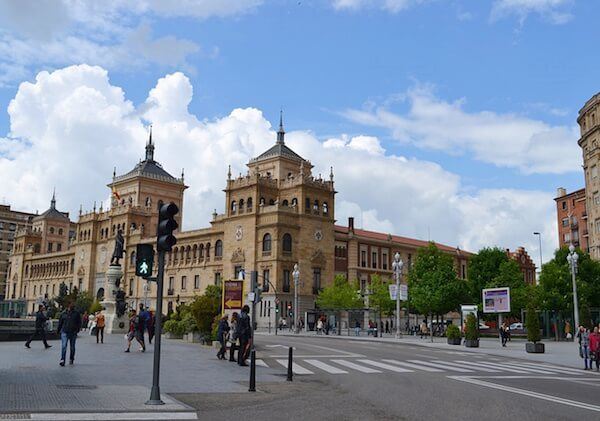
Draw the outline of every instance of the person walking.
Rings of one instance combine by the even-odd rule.
[[[230,347],[230,354],[229,361],[232,362],[236,361],[234,357],[235,350],[238,349],[237,340],[238,342],[237,333],[237,326],[239,318],[237,312],[233,312],[231,316],[229,341]],[[239,355],[239,349],[237,354]]]
[[[76,347],[76,343],[77,333],[81,330],[82,321],[81,314],[75,309],[72,301],[68,303],[67,308],[61,315],[58,323],[57,332],[60,332],[61,340],[61,355],[60,366],[65,366],[67,347],[69,344],[69,362],[72,366],[74,362]]]
[[[25,343],[25,348],[30,348],[30,345],[37,335],[40,337],[44,345],[45,349],[51,348],[51,345],[48,344],[46,338],[46,323],[48,318],[44,312],[45,308],[43,305],[39,305],[37,313],[35,315],[35,330],[34,332]]]
[[[247,355],[249,351],[252,334],[251,323],[249,315],[249,305],[244,305],[240,314],[238,323],[237,328],[237,336],[239,340],[240,344],[238,355],[238,365],[243,366],[247,366],[246,361]]]
[[[584,360],[584,366],[585,366],[584,370],[591,370],[590,349],[590,334],[588,329],[584,328],[581,334],[581,345],[580,350],[581,350],[580,354]]]
[[[147,330],[148,323],[150,316],[150,314],[145,307],[143,303],[139,303],[139,314],[140,320],[142,323],[141,330],[142,328],[142,337],[144,331]]]
[[[360,336],[361,325],[359,320],[357,319],[355,322],[355,336]]]
[[[386,320],[385,325],[385,333],[388,334],[390,333],[389,323],[390,322]]]
[[[140,351],[145,353],[145,345],[144,341],[143,328],[143,322],[140,317],[135,310],[132,310],[130,321],[129,332],[127,336],[127,349],[124,351],[129,354],[132,341],[134,339],[141,345]]]
[[[105,318],[104,314],[100,311],[98,311],[96,315],[96,329],[95,333],[96,339],[96,341],[98,344],[100,339],[100,343],[103,343],[104,336],[105,322]]]
[[[82,328],[85,332],[87,330],[89,321],[89,316],[87,311],[85,311],[82,317]]]
[[[506,347],[506,344],[508,340],[508,328],[506,324],[506,322],[505,322],[501,325],[500,330],[500,334],[502,347]]]
[[[230,328],[227,319],[228,319],[227,315],[224,315],[219,322],[217,333],[217,338],[221,345],[221,347],[217,354],[217,358],[221,360],[225,360],[226,347],[227,341],[229,334]]]
[[[155,316],[153,311],[149,311],[149,316],[147,326],[149,344],[152,344],[152,341],[154,337],[155,329]]]
[[[593,331],[589,336],[589,343],[590,355],[595,362],[596,367],[596,371],[600,371],[600,335],[599,328],[596,326]],[[591,361],[590,363],[590,370],[591,368]]]
[[[571,325],[568,319],[567,321],[566,319],[564,329],[565,336],[567,340],[571,340],[572,338],[571,329]]]
[[[323,329],[323,322],[321,318],[320,317],[317,323],[317,326],[316,331],[317,335],[320,335],[322,333]]]

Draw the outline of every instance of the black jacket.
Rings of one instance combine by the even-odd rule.
[[[245,341],[249,340],[252,336],[252,329],[250,323],[250,318],[248,314],[242,311],[239,318],[237,325],[237,330],[236,334],[237,338],[241,341]]]
[[[43,311],[38,311],[36,314],[35,324],[35,328],[39,330],[40,329],[45,329],[45,324],[48,319],[44,313]]]
[[[58,325],[57,332],[63,332],[69,334],[78,333],[81,328],[82,320],[80,313],[74,309],[70,311],[66,310],[61,314]]]
[[[230,329],[229,325],[227,321],[227,320],[221,319],[218,326],[217,337],[220,340]]]

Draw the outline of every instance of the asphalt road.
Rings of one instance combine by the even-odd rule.
[[[199,415],[208,419],[237,416],[289,420],[376,420],[429,420],[433,419],[490,420],[559,420],[594,419],[600,416],[600,374],[561,366],[467,352],[459,346],[455,352],[402,344],[391,344],[372,342],[359,342],[341,338],[270,336],[257,336],[258,372],[285,376],[288,347],[294,347],[294,382],[256,384],[258,390],[255,394],[199,395],[174,395],[179,399],[197,408]]]

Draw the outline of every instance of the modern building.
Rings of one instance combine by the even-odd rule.
[[[32,221],[35,216],[34,214],[16,211],[12,210],[9,205],[0,205],[0,300],[4,299],[6,294],[5,291],[7,280],[7,275],[9,263],[9,257],[13,248],[15,235],[18,230],[31,226]]]
[[[590,256],[596,260],[600,259],[600,181],[599,177],[600,157],[600,92],[588,100],[580,110],[577,120],[580,127],[580,137],[578,143],[582,150],[584,175],[585,179],[586,210],[587,222],[587,244]]]
[[[559,247],[567,247],[572,244],[584,251],[588,252],[589,249],[588,242],[589,235],[587,225],[586,189],[584,188],[578,190],[567,194],[565,188],[558,188],[555,200],[557,209],[558,227],[558,243]],[[600,205],[600,195],[596,191],[596,199]]]
[[[279,306],[280,314],[294,301],[293,267],[298,263],[300,274],[298,290],[300,314],[314,308],[316,293],[333,280],[335,273],[342,273],[366,283],[375,272],[391,277],[391,260],[397,251],[409,265],[418,248],[426,242],[362,230],[335,225],[335,194],[333,169],[326,180],[312,175],[312,163],[294,152],[285,143],[285,132],[280,121],[276,144],[249,162],[247,174],[234,177],[229,170],[225,183],[225,213],[214,213],[209,227],[176,233],[177,244],[166,257],[164,307],[167,311],[203,292],[209,284],[219,285],[223,279],[236,279],[240,272],[258,271],[264,297],[256,309],[258,325],[264,326],[275,320],[275,306]],[[183,177],[172,177],[154,158],[154,144],[150,133],[144,159],[125,175],[114,174],[108,186],[113,191],[111,207],[80,214],[77,223],[71,224],[57,208],[54,198],[49,210],[35,219],[32,227],[18,231],[8,282],[12,298],[26,300],[28,312],[47,294],[51,297],[57,294],[60,283],[92,291],[99,299],[104,295],[106,274],[118,230],[122,231],[125,241],[126,256],[121,263],[124,273],[121,285],[131,306],[144,301],[154,308],[156,294],[155,285],[135,276],[135,250],[138,243],[154,244],[159,204],[173,201],[182,209],[185,186]],[[464,277],[467,272],[468,254],[455,248],[439,245],[456,258],[457,273]],[[67,227],[72,227],[73,237],[67,235]],[[177,216],[181,222],[183,215],[181,211]]]

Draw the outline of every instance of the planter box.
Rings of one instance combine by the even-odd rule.
[[[462,339],[463,338],[447,338],[447,343],[450,345],[461,345]]]
[[[203,338],[201,334],[196,332],[191,332],[193,333],[188,333],[183,335],[183,339],[185,342],[192,343],[198,343],[202,342]]]
[[[545,351],[545,347],[544,343],[538,342],[537,343],[527,342],[526,345],[526,352],[529,353],[544,353]]]
[[[164,338],[167,339],[181,339],[184,337],[181,335],[174,335],[174,334],[170,332],[166,332],[165,334],[164,332]]]
[[[465,339],[465,346],[468,347],[479,347],[479,341],[478,339],[474,340],[471,340]]]

